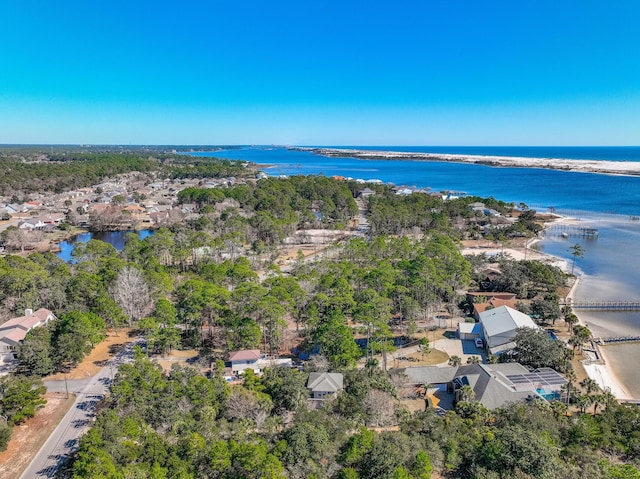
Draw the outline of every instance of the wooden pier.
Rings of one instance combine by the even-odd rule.
[[[593,340],[596,344],[601,345],[606,345],[626,343],[631,343],[640,342],[640,336],[613,336],[615,337],[597,338]]]
[[[602,301],[598,302],[581,301],[567,302],[560,306],[569,306],[573,309],[577,310],[592,311],[605,311],[612,312],[635,311],[640,311],[640,301]]]
[[[551,236],[561,236],[565,237],[572,236],[578,236],[587,238],[592,239],[597,239],[599,232],[597,228],[588,227],[566,224],[559,225],[553,226],[548,230],[547,234]]]

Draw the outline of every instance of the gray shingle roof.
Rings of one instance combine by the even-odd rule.
[[[474,391],[476,400],[491,410],[504,406],[508,403],[520,401],[532,396],[538,396],[535,390],[517,391],[511,382],[507,379],[506,374],[521,374],[529,372],[527,368],[517,363],[489,365],[482,364],[461,366],[456,374],[456,377],[465,378],[468,383]]]
[[[343,389],[343,375],[340,373],[310,373],[307,386],[312,392],[337,392]]]

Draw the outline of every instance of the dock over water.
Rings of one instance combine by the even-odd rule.
[[[578,236],[593,239],[597,239],[599,232],[598,228],[587,227],[575,225],[567,224],[562,224],[553,226],[548,230],[547,234],[551,236],[561,236],[565,237],[572,236]]]
[[[612,336],[614,337],[598,338],[593,339],[594,342],[599,345],[605,345],[625,343],[631,343],[640,342],[640,336]]]
[[[574,302],[566,302],[561,305],[571,306],[570,307],[575,310],[596,311],[620,312],[627,311],[640,311],[640,301],[576,301]]]

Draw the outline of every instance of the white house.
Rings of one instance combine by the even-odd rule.
[[[237,375],[241,373],[248,368],[252,368],[256,373],[260,371],[256,366],[258,361],[261,357],[259,350],[243,350],[230,353],[229,359],[231,363],[232,374]]]
[[[516,329],[524,327],[535,329],[539,328],[532,319],[527,315],[507,306],[501,306],[496,308],[486,310],[479,315],[479,319],[482,329],[485,341],[491,354],[500,354],[515,347],[513,340],[516,334]]]
[[[45,222],[39,219],[31,219],[23,221],[19,224],[19,228],[25,230],[33,231],[34,230],[43,230],[47,225]]]
[[[260,350],[243,350],[230,353],[229,359],[231,363],[231,371],[232,375],[238,376],[245,370],[250,368],[257,374],[261,374],[264,368],[268,367],[285,366],[291,366],[292,362],[291,358],[266,358],[260,354]]]
[[[54,314],[48,309],[42,308],[34,312],[30,309],[26,309],[24,316],[11,319],[0,326],[0,363],[14,360],[17,347],[23,342],[26,335],[30,330],[48,323],[56,318]]]

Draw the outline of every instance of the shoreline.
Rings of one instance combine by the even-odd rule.
[[[523,245],[502,248],[498,246],[482,247],[468,247],[462,249],[461,254],[479,254],[486,253],[490,254],[505,253],[517,260],[527,259],[544,261],[559,267],[567,274],[571,268],[571,262],[567,259],[537,250],[534,246],[545,239],[543,237],[534,237],[526,240]],[[606,347],[598,346],[597,351],[601,363],[593,362],[587,359],[580,362],[587,376],[596,381],[602,390],[609,390],[620,401],[637,401],[630,393],[615,371],[607,357]],[[544,222],[544,232],[556,225],[561,224],[581,223],[580,219],[562,215],[554,214],[554,220]],[[586,279],[576,275],[574,281],[564,299],[573,299],[579,284],[584,284]],[[578,324],[589,326],[575,309],[574,313],[578,318]]]
[[[475,255],[484,253],[491,256],[501,253],[507,254],[516,260],[537,260],[546,262],[558,267],[565,272],[569,271],[570,267],[569,260],[543,252],[535,248],[536,244],[542,241],[544,237],[535,236],[537,237],[528,238],[523,244],[504,247],[496,245],[494,246],[474,246],[464,247],[461,251],[462,255],[471,254]],[[553,213],[553,219],[543,222],[544,232],[555,225],[577,221],[577,219]]]
[[[584,370],[589,378],[594,380],[603,391],[609,390],[617,400],[626,401],[635,401],[615,371],[607,357],[606,346],[594,345],[597,354],[600,361],[596,362],[586,359],[580,361]],[[573,300],[579,284],[586,281],[576,274],[574,281],[565,297],[565,300]],[[555,224],[563,223],[580,222],[576,218],[563,217],[558,220],[550,223],[545,223],[545,231],[550,228]],[[576,310],[572,310],[578,319],[578,324],[584,326],[588,326],[587,322],[580,315]],[[567,269],[564,271],[568,273],[569,261],[547,253],[542,253],[552,257],[557,258],[563,261]],[[534,244],[542,240],[542,238],[534,238]]]
[[[526,168],[534,168],[576,172],[628,176],[640,176],[640,162],[626,161],[596,160],[571,160],[559,158],[539,158],[517,157],[494,156],[404,152],[329,148],[289,147],[293,151],[307,151],[324,157],[347,157],[365,160],[378,160],[433,161],[463,163],[497,167]]]
[[[583,360],[582,365],[589,378],[593,379],[603,391],[609,390],[618,401],[626,401],[636,402],[637,400],[629,393],[624,384],[615,373],[611,367],[605,351],[606,347],[597,346],[597,352],[603,364],[594,363],[590,363],[589,360]],[[582,324],[581,319],[578,323]]]

